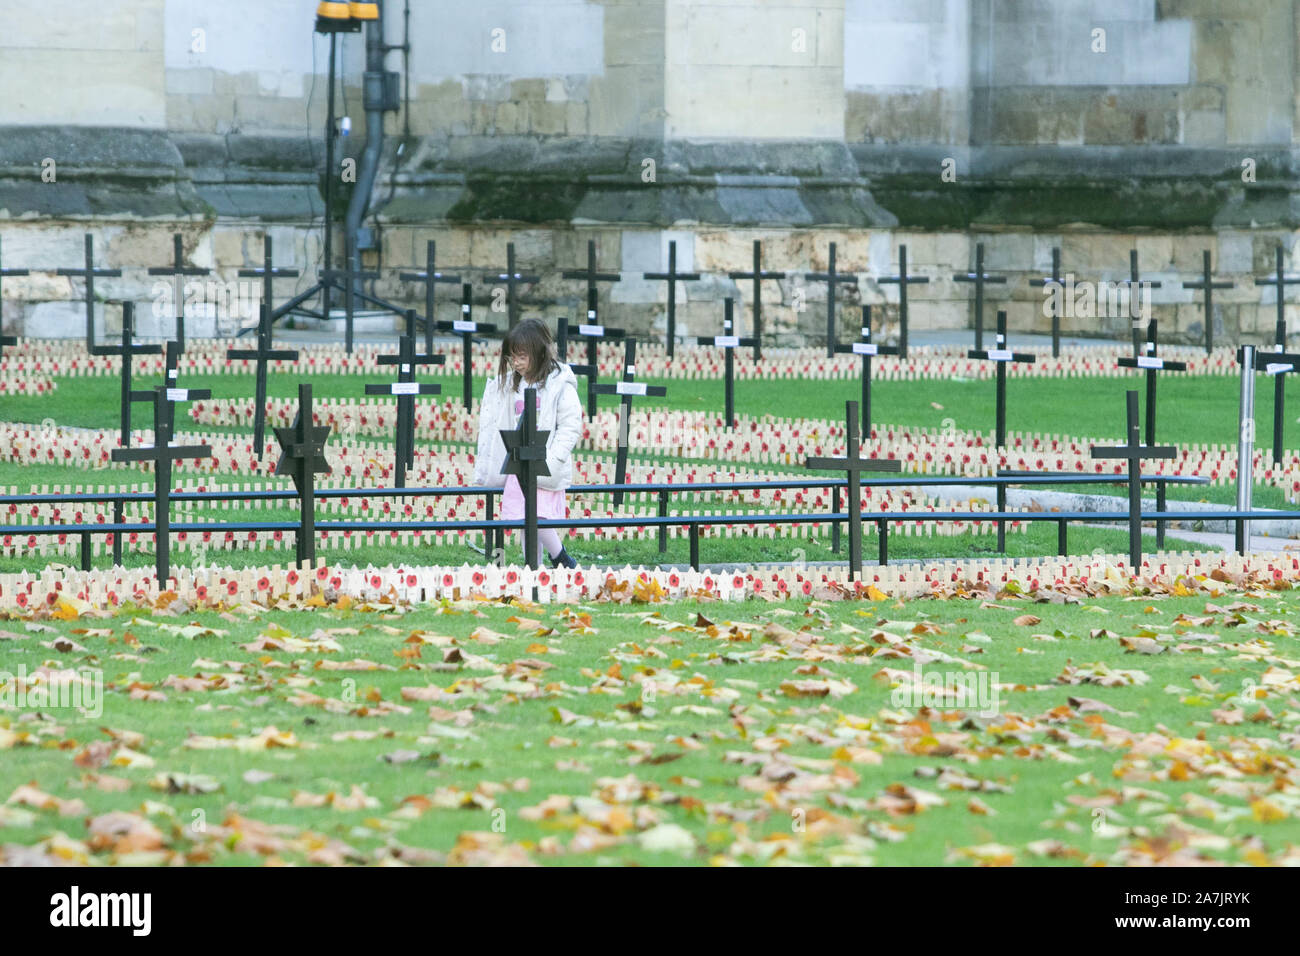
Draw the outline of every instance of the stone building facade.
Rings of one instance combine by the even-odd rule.
[[[852,335],[857,302],[880,306],[889,332],[898,290],[876,280],[897,270],[899,245],[907,245],[910,270],[931,278],[910,291],[914,328],[965,328],[973,321],[969,286],[953,283],[983,243],[986,268],[1009,278],[987,292],[1017,331],[1046,327],[1042,290],[1028,284],[1050,268],[1053,247],[1078,282],[1122,279],[1134,248],[1165,339],[1202,340],[1200,296],[1180,283],[1198,278],[1207,249],[1216,277],[1235,283],[1214,295],[1218,341],[1271,340],[1276,298],[1251,280],[1270,271],[1280,243],[1290,269],[1297,225],[1296,150],[1300,129],[1296,55],[1300,25],[1295,0],[486,0],[411,0],[408,110],[387,116],[384,161],[372,201],[363,264],[383,271],[373,288],[388,300],[419,307],[423,293],[396,273],[422,264],[426,239],[436,239],[440,266],[471,278],[481,308],[492,308],[492,286],[480,278],[505,266],[505,243],[514,242],[520,269],[543,276],[522,295],[525,314],[576,314],[583,290],[559,272],[584,266],[587,240],[597,240],[599,266],[624,278],[601,289],[601,310],[610,323],[647,333],[663,329],[665,285],[638,277],[665,268],[667,242],[677,242],[678,268],[705,274],[679,289],[679,332],[710,335],[720,327],[723,297],[747,301],[751,286],[726,275],[750,267],[752,239],[763,239],[764,266],[788,277],[763,284],[765,329],[786,344],[823,342],[825,285],[802,274],[826,269],[829,242],[837,243],[837,269],[858,273],[857,287],[841,288],[841,335]],[[115,327],[117,300],[137,300],[147,332],[159,285],[144,270],[170,263],[173,233],[181,233],[187,259],[231,284],[238,269],[260,264],[262,234],[275,238],[278,264],[300,269],[300,279],[276,282],[277,299],[309,284],[322,262],[322,176],[333,175],[346,202],[343,160],[356,160],[364,135],[361,35],[341,40],[339,109],[353,121],[335,170],[323,169],[327,40],[312,33],[315,0],[57,0],[16,11],[0,39],[0,265],[34,270],[2,282],[4,330],[33,336],[81,333],[81,281],[52,275],[53,268],[81,265],[84,233],[94,234],[98,263],[125,273],[96,283],[105,329]],[[1067,317],[1067,332],[1111,337],[1128,329],[1128,316]],[[403,3],[386,0],[386,39],[403,41]],[[449,318],[457,296],[443,288],[439,296]],[[402,53],[391,52],[387,68],[403,72]]]

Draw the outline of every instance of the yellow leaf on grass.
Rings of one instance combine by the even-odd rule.
[[[1258,799],[1251,803],[1252,815],[1257,822],[1264,823],[1276,822],[1287,818],[1287,813],[1275,803],[1265,799]]]

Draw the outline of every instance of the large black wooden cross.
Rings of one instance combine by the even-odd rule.
[[[185,348],[185,302],[183,276],[205,276],[210,274],[211,270],[198,267],[190,267],[185,265],[182,236],[180,233],[173,233],[173,264],[168,267],[150,267],[147,273],[152,276],[168,276],[173,279],[176,306],[175,319],[175,338],[183,355]]]
[[[1285,352],[1286,334],[1285,320],[1279,317],[1275,330],[1275,343],[1273,351],[1254,349],[1254,366],[1256,370],[1263,371],[1274,379],[1274,394],[1272,456],[1275,465],[1280,465],[1282,461],[1285,417],[1285,376],[1300,368],[1300,355],[1290,354]],[[1244,363],[1244,349],[1239,347],[1237,357],[1238,364]]]
[[[490,284],[505,282],[507,290],[507,297],[508,327],[512,328],[518,323],[518,302],[516,289],[517,285],[534,283],[540,281],[540,276],[521,273],[516,269],[514,242],[509,242],[506,247],[507,257],[507,266],[505,272],[492,274],[482,277],[484,282]]]
[[[481,324],[474,321],[472,315],[472,288],[470,284],[462,283],[463,294],[460,319],[451,321],[439,321],[433,324],[440,331],[450,331],[461,337],[463,349],[463,404],[466,409],[471,409],[473,401],[472,348],[475,334],[483,332],[494,332],[497,328],[495,324]],[[426,351],[432,353],[431,335],[426,335]]]
[[[1180,283],[1184,289],[1201,289],[1205,291],[1203,299],[1205,322],[1205,347],[1207,355],[1211,354],[1213,349],[1213,290],[1232,288],[1234,283],[1227,281],[1217,281],[1212,278],[1211,261],[1211,252],[1203,249],[1203,263],[1202,278],[1197,281]]]
[[[829,242],[828,270],[824,273],[806,273],[805,279],[826,282],[828,286],[827,295],[827,356],[832,357],[837,350],[837,332],[835,322],[835,310],[838,285],[843,284],[856,287],[858,279],[855,273],[841,274],[836,271],[836,257],[837,243]]]
[[[680,281],[695,281],[701,278],[700,273],[680,273],[676,271],[676,241],[670,239],[668,253],[668,271],[663,273],[649,272],[643,273],[643,279],[666,281],[668,285],[667,314],[667,357],[673,358],[676,333],[676,283]]]
[[[764,271],[761,266],[761,240],[753,240],[752,268],[749,272],[739,271],[732,271],[727,274],[733,279],[748,279],[752,281],[751,320],[751,336],[754,340],[753,351],[753,360],[758,361],[761,357],[762,319],[761,296],[761,282],[766,279],[783,279],[786,273],[775,271]]]
[[[445,363],[445,355],[415,354],[415,310],[406,310],[406,333],[401,337],[398,355],[382,355],[376,360],[379,365],[398,365],[398,382],[386,384],[367,384],[364,392],[368,395],[391,395],[397,397],[397,411],[395,453],[395,487],[404,488],[406,469],[414,466],[414,440],[415,396],[440,394],[441,386],[436,383],[416,383],[415,378],[416,367],[422,365],[441,365]]]
[[[120,443],[122,447],[131,447],[131,419],[133,356],[138,355],[161,354],[163,350],[161,344],[137,345],[133,343],[134,333],[134,302],[122,302],[122,323],[121,346],[95,346],[90,350],[90,354],[99,356],[116,355],[121,357],[120,382],[121,386]]]
[[[975,290],[975,350],[983,350],[983,308],[985,284],[1006,284],[1007,276],[989,274],[984,271],[984,243],[976,243],[975,271],[955,274],[953,278],[955,282],[973,283]]]
[[[846,456],[842,458],[808,456],[804,466],[811,470],[840,470],[846,473],[849,529],[849,571],[851,580],[861,573],[862,559],[861,475],[864,471],[887,472],[901,472],[901,464],[898,460],[865,458],[861,457],[858,427],[860,418],[857,401],[846,401]]]
[[[212,397],[209,389],[192,390],[175,387],[171,384],[173,378],[169,375],[165,384],[150,390],[131,392],[132,401],[150,401],[153,405],[154,427],[154,445],[149,447],[112,449],[111,457],[114,462],[149,461],[154,463],[155,493],[156,575],[160,590],[165,589],[170,575],[170,496],[172,489],[172,463],[176,460],[209,458],[212,453],[209,445],[177,446],[173,443],[174,403]],[[168,342],[169,367],[178,354],[177,343]],[[121,561],[119,548],[115,547],[115,564]],[[119,541],[121,533],[114,533],[115,546]]]
[[[727,296],[724,305],[724,327],[723,334],[719,336],[697,338],[697,345],[710,345],[725,349],[724,398],[726,429],[733,430],[735,426],[734,391],[734,350],[738,347],[749,347],[754,343],[750,337],[742,338],[734,335],[734,299]]]
[[[1059,304],[1063,303],[1064,295],[1064,289],[1060,272],[1061,252],[1060,247],[1052,247],[1052,271],[1050,276],[1031,280],[1028,284],[1032,287],[1041,287],[1046,290],[1048,286],[1057,286],[1061,291],[1059,297],[1050,297],[1053,304],[1051,318],[1052,350],[1052,358],[1059,358],[1060,350],[1060,322],[1061,318]]]
[[[844,345],[837,345],[835,349],[836,353],[853,353],[861,356],[861,435],[869,440],[872,436],[871,423],[871,381],[872,357],[876,355],[899,354],[899,347],[877,345],[872,341],[871,314],[871,305],[861,305],[861,332],[859,341]]]
[[[967,357],[995,361],[996,400],[995,449],[1002,449],[1006,443],[1006,369],[1008,363],[1034,363],[1036,355],[1014,352],[1006,348],[1006,311],[999,310],[997,314],[996,337],[996,348],[992,350],[970,350]],[[999,552],[1005,552],[1005,521],[1000,519],[997,523],[997,548]],[[998,484],[997,489],[997,506],[1000,513],[1006,510],[1006,484]]]
[[[1274,285],[1277,291],[1276,302],[1275,352],[1270,356],[1257,350],[1257,363],[1272,359],[1272,364],[1280,366],[1292,363],[1291,358],[1280,354],[1285,352],[1286,329],[1284,300],[1286,285],[1300,284],[1300,277],[1284,275],[1284,248],[1279,244],[1276,248],[1275,276],[1253,277],[1255,286]],[[1285,375],[1295,369],[1278,368],[1270,373],[1275,375],[1274,384],[1274,421],[1273,454],[1275,464],[1281,464],[1285,394]],[[1263,367],[1267,370],[1267,362]]]
[[[666,387],[650,385],[634,381],[636,338],[626,338],[625,343],[625,352],[623,378],[620,382],[596,386],[597,394],[614,394],[620,396],[620,409],[615,484],[625,484],[628,455],[631,405],[633,396],[661,397],[666,396]],[[623,494],[621,490],[613,493],[613,502],[616,507],[622,504]]]
[[[1176,454],[1174,447],[1170,446],[1159,447],[1144,445],[1140,442],[1141,432],[1138,409],[1138,392],[1130,389],[1126,394],[1127,434],[1127,444],[1119,446],[1090,446],[1090,454],[1093,459],[1126,459],[1128,464],[1129,516],[1130,545],[1129,552],[1132,574],[1139,574],[1141,563],[1141,464],[1144,459],[1174,459]]]
[[[29,269],[14,269],[4,268],[0,259],[0,287],[5,276],[12,276],[16,277],[29,275]],[[2,355],[4,346],[16,345],[17,341],[16,337],[8,336],[0,336],[0,353]],[[0,289],[0,305],[3,301],[2,289]]]
[[[421,272],[399,272],[399,278],[406,281],[415,281],[423,283],[425,287],[425,308],[424,325],[426,353],[433,353],[433,334],[434,328],[444,329],[450,323],[436,323],[435,294],[437,284],[462,284],[460,276],[438,272],[435,267],[436,257],[436,240],[428,240],[426,246],[426,263],[425,270]],[[469,391],[466,395],[466,407],[469,407]]]
[[[271,309],[268,303],[264,302],[260,305],[257,333],[257,349],[227,349],[227,360],[251,360],[256,362],[254,421],[254,449],[259,461],[263,456],[265,425],[265,413],[268,367],[269,361],[297,361],[300,352],[293,350],[276,350],[272,349]]]
[[[539,568],[537,513],[537,478],[550,475],[546,459],[549,430],[538,431],[536,417],[536,388],[530,387],[524,390],[523,409],[516,430],[501,429],[500,433],[506,449],[506,456],[502,469],[503,475],[514,475],[519,482],[525,506],[524,550],[526,563],[533,571]]]
[[[900,355],[905,359],[908,354],[908,294],[907,289],[910,284],[925,284],[930,281],[929,277],[922,276],[916,277],[909,276],[907,265],[907,246],[903,243],[899,248],[899,274],[892,276],[882,276],[877,280],[879,285],[895,284],[899,285],[899,312],[900,334],[899,343]]]
[[[273,429],[282,452],[274,473],[280,476],[290,476],[299,494],[300,506],[300,525],[296,543],[296,560],[299,565],[315,563],[314,501],[315,474],[330,474],[332,470],[325,456],[325,446],[331,430],[329,425],[318,426],[314,424],[312,408],[312,386],[308,383],[299,383],[299,406],[292,426]]]
[[[996,337],[996,348],[991,350],[968,350],[968,358],[987,360],[996,362],[996,422],[995,426],[996,448],[1004,448],[1006,441],[1006,363],[1033,363],[1036,359],[1036,355],[1014,352],[1006,348],[1006,312],[999,310],[997,314]]]
[[[84,249],[85,265],[82,269],[63,268],[56,271],[58,276],[84,277],[86,285],[86,307],[87,325],[86,342],[88,349],[93,349],[95,345],[94,320],[94,281],[96,277],[120,277],[122,273],[121,269],[96,269],[94,265],[93,246],[93,236],[87,232],[84,237]]]
[[[238,270],[237,275],[244,278],[257,277],[262,278],[263,290],[262,300],[269,310],[272,323],[277,316],[277,311],[274,307],[273,290],[273,281],[278,278],[292,278],[300,276],[299,270],[273,266],[273,242],[269,233],[264,236],[264,262],[262,268],[246,268]],[[295,301],[286,305],[286,310],[297,302]],[[251,330],[244,329],[238,334],[242,335]],[[327,313],[324,318],[329,318]]]
[[[1141,314],[1135,314],[1134,295],[1139,291],[1137,287],[1145,285],[1150,288],[1162,288],[1162,282],[1140,279],[1138,267],[1138,254],[1136,249],[1130,249],[1130,277],[1120,281],[1116,284],[1128,286],[1129,298],[1129,311],[1131,320],[1133,352],[1134,359],[1140,355]]]
[[[1116,362],[1120,367],[1144,369],[1146,374],[1146,400],[1145,443],[1154,446],[1155,436],[1157,376],[1161,371],[1187,371],[1186,363],[1166,360],[1157,356],[1157,321],[1153,318],[1149,321],[1143,354],[1133,358],[1122,357]]]
[[[578,327],[569,325],[566,317],[562,316],[557,319],[556,345],[558,361],[567,365],[574,372],[575,376],[593,379],[597,373],[597,369],[591,365],[570,363],[567,360],[568,331],[574,329]],[[589,381],[589,386],[595,382]],[[593,397],[589,395],[589,400]]]
[[[567,353],[567,336],[578,336],[586,341],[587,361],[585,365],[569,365],[576,375],[584,375],[587,380],[587,413],[589,419],[594,419],[597,409],[597,385],[599,373],[598,354],[598,346],[601,341],[607,339],[623,340],[626,336],[624,330],[611,328],[601,325],[584,323],[576,326],[568,325],[563,340],[566,348],[558,353],[562,356]]]
[[[587,293],[586,322],[590,325],[598,325],[598,282],[621,282],[621,275],[617,273],[602,273],[597,271],[596,254],[596,244],[594,240],[589,240],[587,246],[587,269],[569,270],[562,272],[562,278],[583,280],[586,284]]]

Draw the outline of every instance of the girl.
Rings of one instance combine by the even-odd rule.
[[[480,408],[478,444],[473,484],[503,487],[501,519],[516,520],[524,518],[524,498],[517,477],[501,475],[506,453],[500,430],[517,428],[523,410],[524,392],[527,387],[536,387],[537,431],[549,431],[546,460],[550,475],[538,477],[537,512],[541,519],[561,519],[567,517],[564,489],[572,484],[572,453],[582,433],[582,409],[572,369],[558,361],[549,328],[538,318],[526,318],[505,334],[496,377],[488,379]],[[577,568],[577,562],[565,551],[556,528],[539,529],[539,541],[555,567]]]

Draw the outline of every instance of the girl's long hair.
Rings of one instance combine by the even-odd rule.
[[[549,327],[539,318],[524,318],[504,336],[498,367],[498,381],[503,391],[512,391],[519,388],[521,376],[510,365],[510,356],[519,351],[529,356],[528,373],[522,377],[530,384],[542,382],[560,368],[554,343]]]

